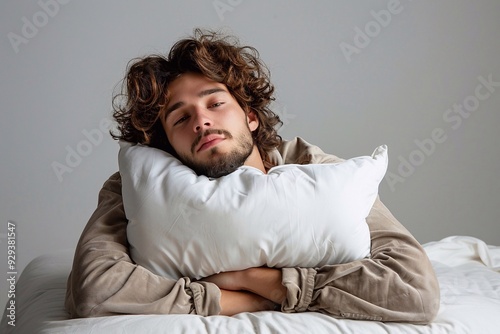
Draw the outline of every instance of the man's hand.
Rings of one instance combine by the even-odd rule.
[[[285,298],[286,294],[286,289],[282,284],[282,274],[280,269],[269,268],[265,267],[259,267],[257,268],[251,268],[240,271],[225,272],[207,277],[202,280],[214,283],[221,289],[233,291],[248,291],[271,301],[277,304],[281,304]]]

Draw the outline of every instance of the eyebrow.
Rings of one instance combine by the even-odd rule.
[[[227,94],[227,91],[221,88],[210,88],[212,89],[207,89],[202,91],[197,94],[197,97],[201,98],[202,97],[210,95],[215,93],[222,92],[226,92]],[[184,105],[184,102],[181,101],[174,104],[167,109],[165,114],[165,118],[167,118],[170,113]]]

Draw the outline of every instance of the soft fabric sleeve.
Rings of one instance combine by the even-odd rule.
[[[175,280],[155,275],[144,268],[133,263],[129,256],[126,234],[127,219],[124,212],[121,193],[121,181],[119,173],[115,173],[105,183],[99,194],[98,205],[82,233],[76,249],[72,270],[68,279],[65,306],[72,317],[88,317],[121,314],[187,314],[214,315],[220,313],[220,290],[215,284],[204,282],[192,282],[188,277]]]
[[[349,263],[315,268],[282,268],[283,277],[282,282],[287,289],[287,296],[282,305],[282,312],[316,311],[343,318],[420,323],[429,323],[436,315],[439,309],[440,293],[437,278],[430,262],[424,250],[415,238],[404,228],[379,199],[377,199],[367,219],[371,237],[371,257]],[[292,161],[303,163],[321,163],[342,161],[337,157],[325,154],[317,147],[311,145],[299,138],[281,146],[280,152],[285,163]]]

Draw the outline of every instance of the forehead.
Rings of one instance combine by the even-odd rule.
[[[174,103],[181,99],[190,97],[197,96],[199,92],[209,87],[216,88],[221,88],[227,91],[226,85],[216,82],[200,74],[194,73],[185,73],[180,76],[170,83],[168,90],[168,103]]]

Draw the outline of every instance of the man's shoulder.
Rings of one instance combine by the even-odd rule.
[[[275,153],[271,155],[271,159],[280,160],[278,164],[310,164],[333,163],[344,161],[335,155],[325,153],[321,148],[308,142],[300,137],[296,137],[291,140],[283,140],[277,149]],[[279,154],[279,158],[275,157]]]
[[[104,191],[112,191],[110,192],[121,194],[121,175],[119,171],[118,171],[114,173],[104,182],[104,183],[102,187],[101,192]]]

